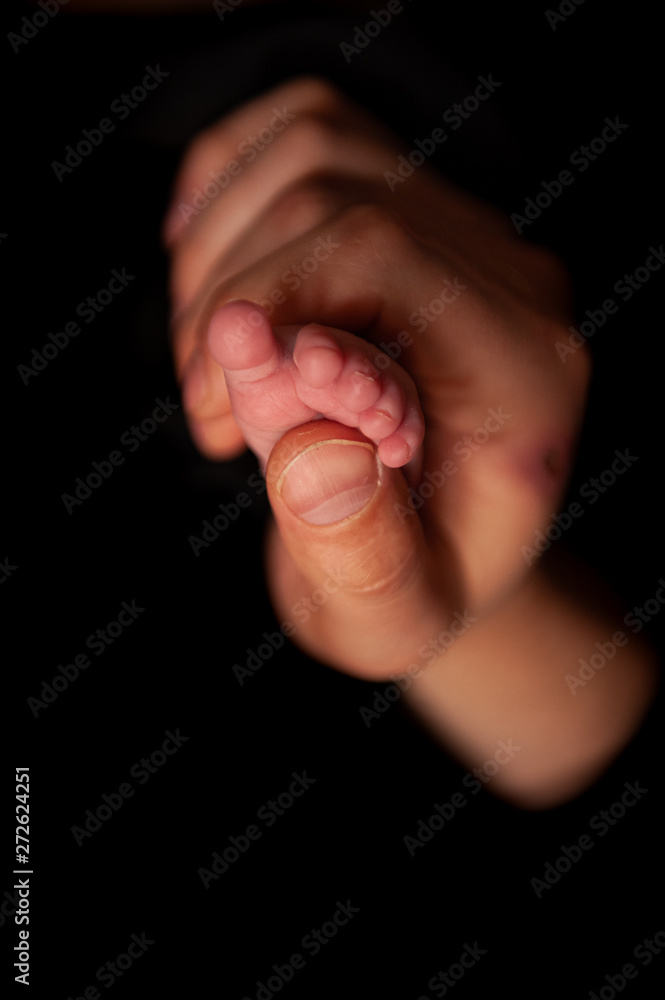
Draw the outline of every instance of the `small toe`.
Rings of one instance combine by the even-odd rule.
[[[306,384],[313,388],[325,388],[337,379],[344,367],[344,354],[335,337],[318,324],[309,324],[300,330],[297,336],[293,352],[293,359],[300,375]]]

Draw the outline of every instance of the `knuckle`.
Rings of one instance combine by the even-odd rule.
[[[295,98],[303,103],[303,110],[309,108],[334,114],[347,104],[347,100],[341,91],[326,78],[312,74],[298,77],[291,81],[286,85]]]
[[[391,211],[383,206],[372,201],[356,203],[340,211],[339,225],[349,243],[361,243],[379,254],[399,255],[405,252],[414,253],[415,244],[401,223]]]
[[[339,146],[340,130],[330,117],[317,112],[301,112],[291,124],[283,140],[289,153],[300,166],[301,170],[305,171],[325,166],[331,160]]]
[[[211,127],[196,135],[188,144],[181,159],[177,173],[180,178],[196,175],[200,164],[205,164],[219,152],[222,146],[218,129]]]
[[[343,194],[342,185],[331,176],[313,173],[301,179],[279,195],[272,209],[273,221],[278,225],[282,224],[300,231],[313,227],[338,210],[341,200],[349,201]]]

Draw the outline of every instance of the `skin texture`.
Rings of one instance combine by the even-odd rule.
[[[223,367],[235,421],[264,471],[271,451],[284,432],[298,425],[322,416],[346,425],[356,427],[377,444],[380,459],[386,465],[397,468],[417,459],[424,432],[424,422],[415,385],[403,369],[366,341],[347,332],[313,323],[274,331],[266,314],[253,303],[235,302],[221,307],[211,320],[208,342],[213,357]]]
[[[563,494],[583,414],[590,367],[585,348],[561,364],[554,347],[572,321],[570,287],[560,263],[548,252],[520,241],[506,218],[438,177],[426,164],[399,180],[397,156],[409,154],[392,135],[323,80],[293,80],[241,107],[196,139],[180,168],[163,234],[172,254],[173,350],[192,437],[208,458],[227,459],[244,449],[246,426],[234,417],[223,369],[216,359],[215,313],[234,299],[262,305],[275,331],[315,323],[391,348],[393,378],[412,378],[426,422],[418,460],[401,469],[376,461],[374,444],[357,428],[322,419],[298,424],[280,436],[266,460],[266,479],[275,520],[267,550],[267,574],[280,619],[293,621],[293,608],[333,577],[342,582],[292,638],[316,658],[357,676],[379,681],[418,666],[406,696],[430,729],[468,765],[492,757],[498,741],[511,739],[522,748],[492,782],[493,790],[526,807],[544,807],[564,801],[598,775],[634,731],[651,698],[656,674],[650,652],[634,639],[581,697],[573,698],[563,679],[615,626],[609,598],[592,605],[588,598],[600,584],[573,595],[569,582],[580,570],[530,566],[523,551],[550,522]],[[240,143],[275,121],[275,109],[282,109],[281,130],[201,211],[190,211],[194,191],[237,156]],[[284,278],[324,244],[335,249],[299,283]],[[450,647],[426,656],[418,652],[461,621],[468,623]]]

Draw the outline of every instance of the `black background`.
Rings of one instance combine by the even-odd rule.
[[[523,235],[557,249],[576,279],[578,317],[602,304],[621,275],[633,272],[665,237],[660,201],[659,84],[649,42],[657,30],[636,5],[614,22],[602,5],[588,0],[552,31],[543,9],[468,4],[428,10],[417,2],[348,66],[338,47],[367,16],[325,21],[326,11],[307,4],[183,17],[93,17],[61,12],[15,53],[6,38],[34,8],[12,2],[5,10],[5,175],[0,252],[5,281],[5,541],[0,556],[16,567],[1,587],[16,733],[3,775],[9,815],[13,766],[31,765],[31,995],[73,999],[98,982],[96,972],[142,933],[155,942],[111,988],[115,995],[257,997],[258,984],[298,951],[307,963],[280,992],[286,997],[433,997],[427,981],[475,943],[488,952],[449,993],[478,998],[501,986],[515,996],[588,997],[631,960],[640,971],[621,995],[655,997],[665,969],[665,952],[645,968],[631,953],[665,926],[662,908],[662,792],[659,700],[627,750],[589,792],[559,809],[525,814],[487,794],[467,795],[467,805],[412,859],[402,839],[459,790],[466,771],[424,736],[398,702],[368,729],[359,714],[378,688],[310,662],[288,642],[242,687],[231,670],[275,628],[261,567],[262,498],[196,558],[187,539],[244,489],[255,464],[249,456],[221,466],[197,456],[178,410],[132,454],[119,441],[125,431],[151,414],[157,398],[180,401],[168,347],[167,264],[158,230],[185,141],[233,104],[299,71],[321,72],[380,114],[409,143],[430,133],[445,108],[472,91],[477,75],[492,73],[502,87],[436,159],[440,168],[507,211],[516,212],[616,115],[630,126]],[[629,448],[640,460],[566,536],[612,583],[626,611],[654,595],[662,574],[660,474],[662,279],[657,273],[591,340],[596,370],[571,493],[611,464],[615,449]],[[50,164],[109,113],[111,102],[158,64],[170,77],[73,172],[59,183]],[[107,286],[113,268],[136,275],[127,289],[26,386],[17,370],[76,314],[77,303]],[[557,884],[538,899],[530,881],[589,829],[590,818],[619,799],[628,780],[649,791]],[[144,610],[117,640],[36,717],[27,703],[132,599]],[[118,447],[126,462],[69,515],[60,497]],[[253,822],[262,837],[206,890],[198,872]],[[302,936],[332,918],[339,902],[351,901],[360,911],[316,957],[301,946]],[[79,847],[71,830],[129,780],[136,793]],[[304,769],[316,782],[270,829],[255,816]],[[142,786],[129,770],[177,728],[188,740]],[[0,928],[7,956],[17,939],[8,904]],[[6,840],[1,891],[12,891],[11,843]],[[647,631],[660,647],[663,626],[657,617]],[[14,975],[8,958],[0,974],[10,984]]]

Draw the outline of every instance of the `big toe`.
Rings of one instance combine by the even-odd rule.
[[[208,344],[212,355],[226,372],[254,370],[253,379],[264,377],[271,372],[264,366],[275,367],[279,360],[279,348],[266,313],[257,305],[248,301],[238,300],[223,305],[212,316],[208,330]]]

